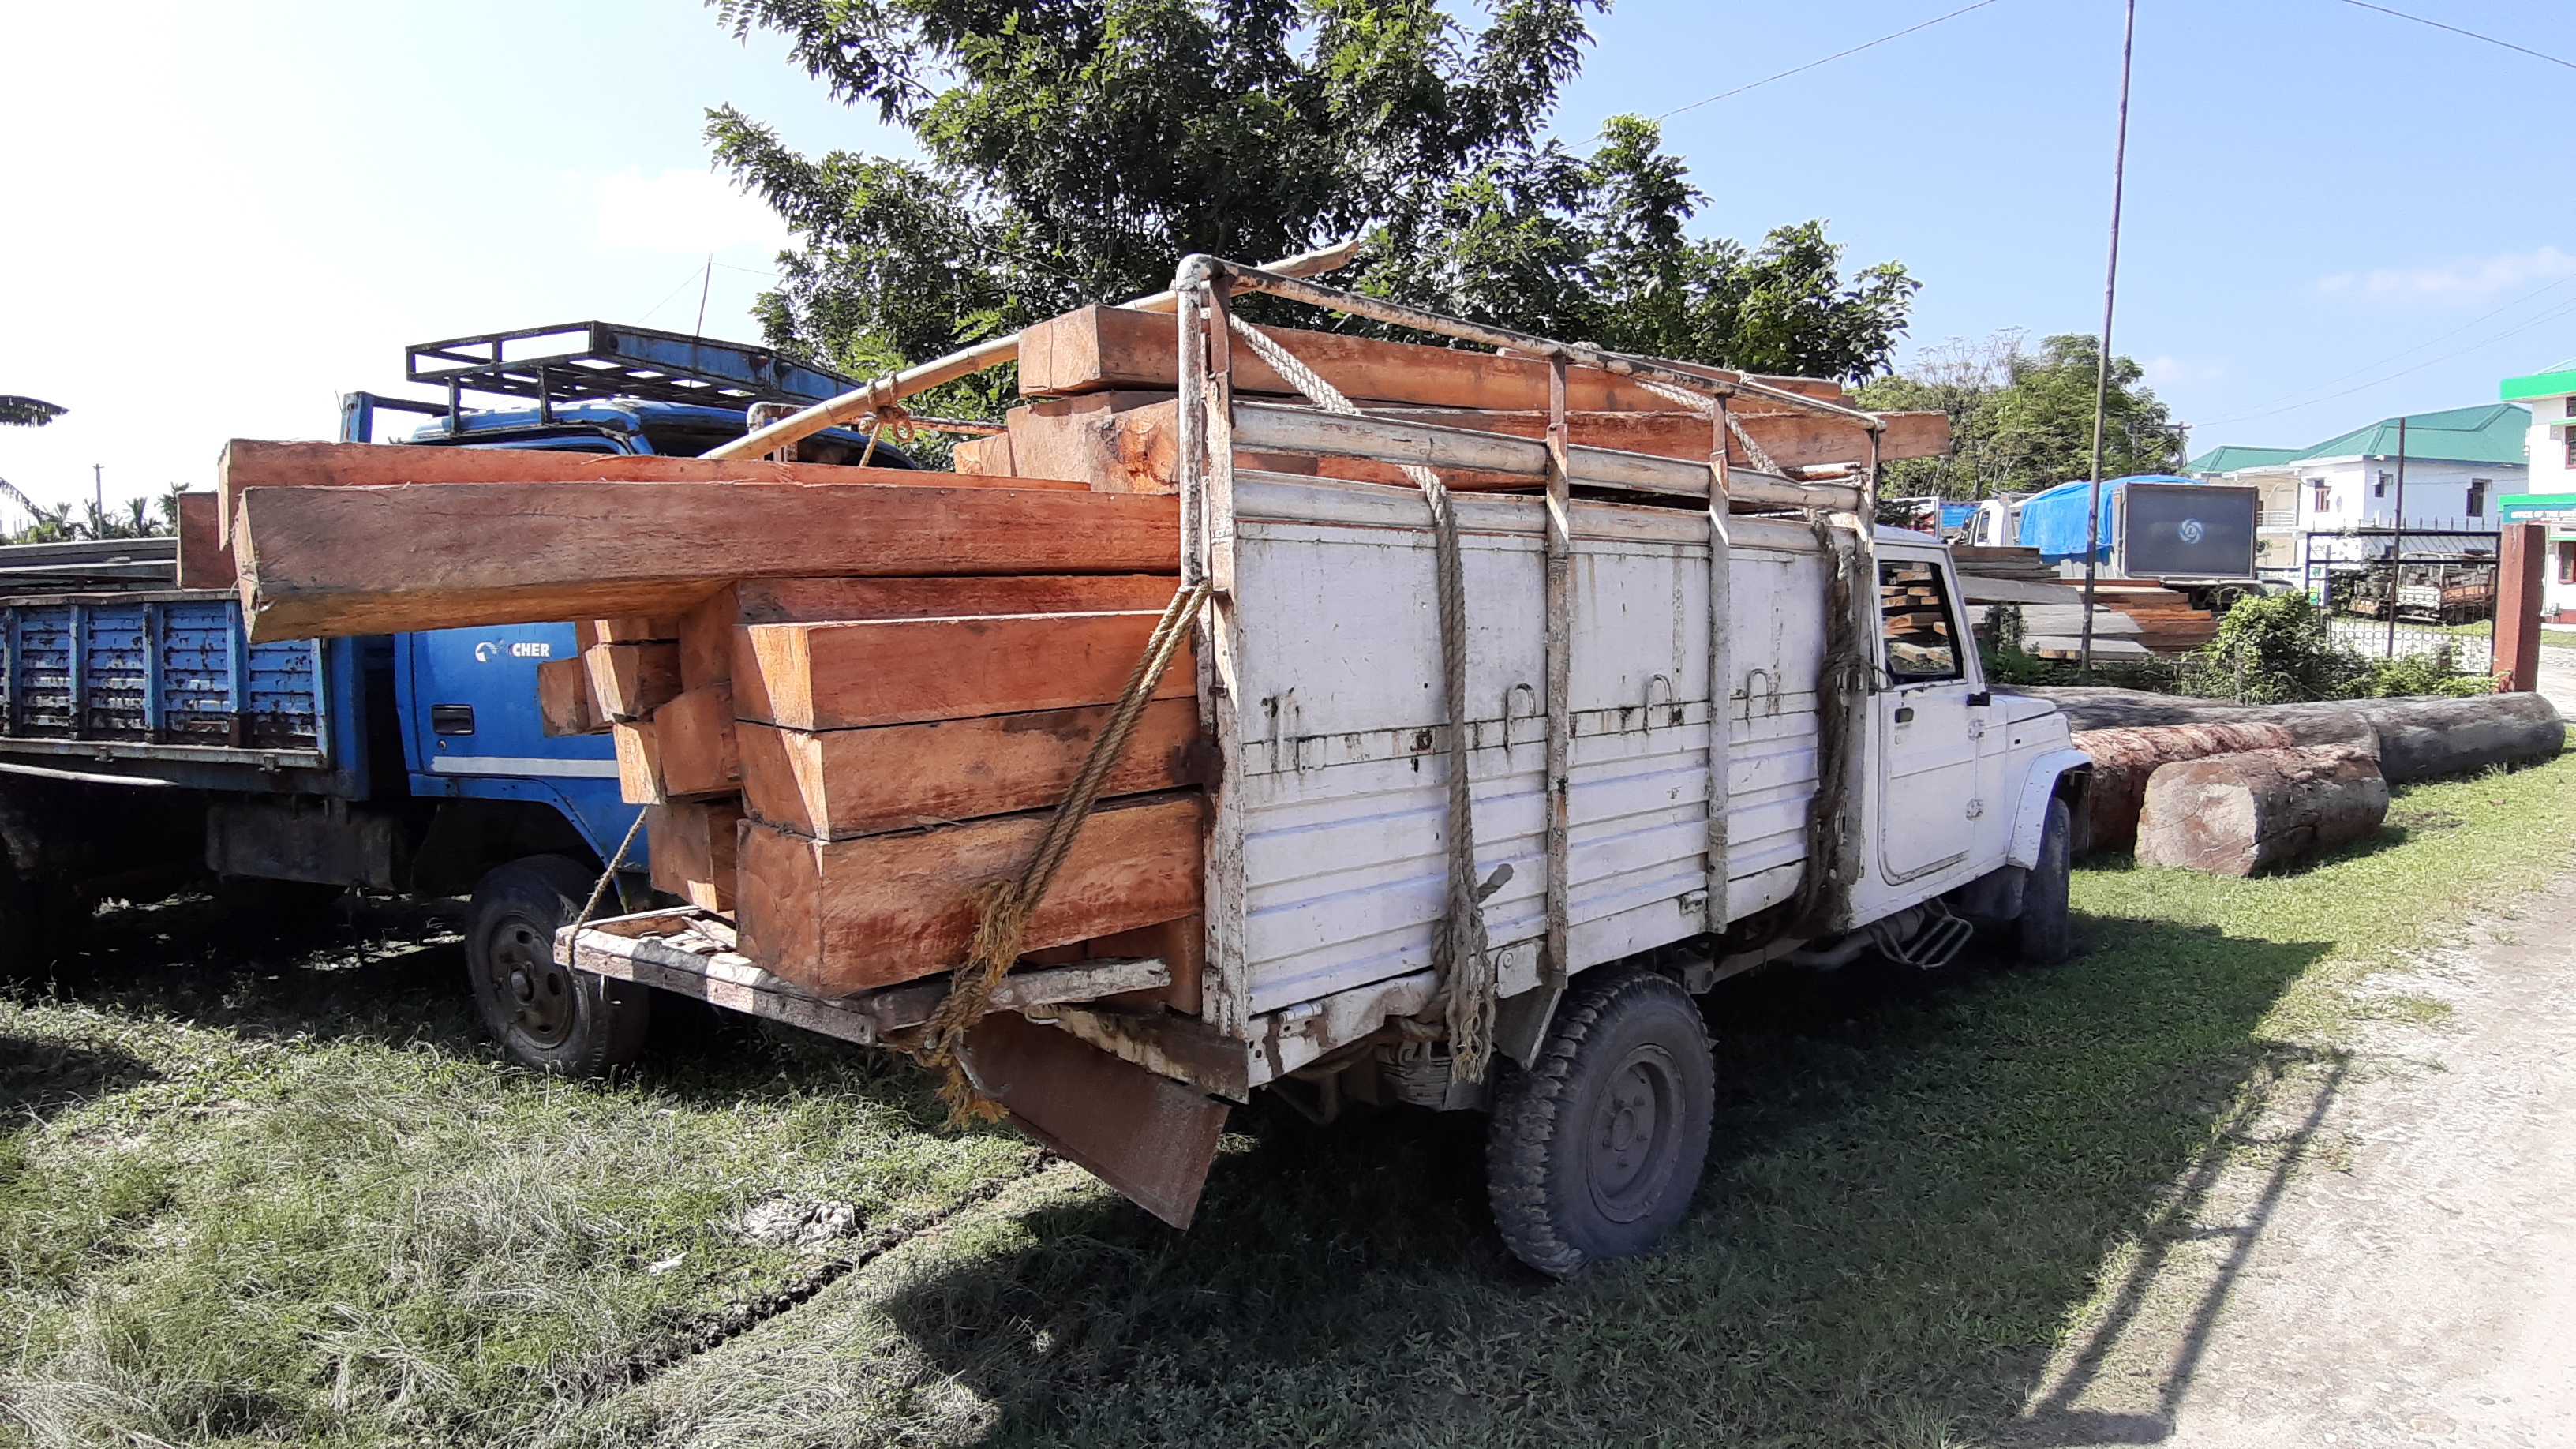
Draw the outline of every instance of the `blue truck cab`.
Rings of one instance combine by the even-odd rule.
[[[602,909],[641,908],[650,894],[638,807],[622,801],[610,735],[548,736],[538,707],[537,667],[578,651],[569,621],[251,645],[231,590],[179,587],[176,539],[151,538],[0,547],[0,976],[43,964],[73,941],[102,898],[148,899],[205,879],[262,885],[270,902],[356,889],[470,898],[466,948],[473,990],[493,1032],[520,1061],[577,1072],[642,1029],[649,993],[566,971],[552,961],[553,930],[588,903],[610,861],[625,860]],[[742,435],[752,403],[790,410],[855,387],[853,380],[755,348],[595,322],[423,344],[410,350],[410,380],[446,387],[444,402],[354,392],[343,399],[341,441],[375,443],[382,413],[428,417],[396,442],[411,445],[693,455]],[[800,459],[910,468],[908,456],[842,429],[799,442]],[[467,392],[513,395],[513,406],[465,407]]]

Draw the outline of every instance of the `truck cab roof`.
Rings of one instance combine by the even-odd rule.
[[[443,414],[397,441],[415,445],[522,448],[630,455],[696,456],[745,434],[745,415],[733,409],[628,398],[555,403],[543,410],[535,406],[461,410],[455,427]],[[800,461],[855,465],[867,451],[867,436],[849,429],[829,428],[796,444]],[[870,460],[871,466],[910,469],[918,464],[891,444],[880,442]]]

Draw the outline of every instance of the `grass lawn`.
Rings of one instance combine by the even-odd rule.
[[[501,1066],[469,1027],[454,942],[337,931],[304,943],[239,937],[186,960],[168,943],[207,935],[202,902],[111,917],[89,981],[0,998],[0,1440],[106,1444],[291,1439],[336,1443],[1645,1444],[1924,1446],[1983,1443],[2021,1407],[2059,1344],[2102,1316],[2127,1264],[2171,1229],[2184,1185],[2218,1156],[2252,1150],[2240,1128],[2273,1082],[2326,1069],[2364,1016],[2431,1010],[2370,975],[2449,919],[2563,870],[2576,855],[2576,757],[2528,772],[2405,789],[2385,838],[2295,875],[2233,882],[2093,861],[2075,885],[2092,950],[2065,968],[1756,973],[1710,998],[1721,1063],[1720,1126],[1697,1208],[1667,1252],[1556,1286],[1509,1260],[1484,1213],[1481,1117],[1388,1111],[1317,1130],[1278,1111],[1240,1112],[1193,1231],[1177,1235],[1004,1133],[948,1133],[916,1076],[857,1053],[735,1029],[674,1034],[635,1082],[607,1088],[549,1083]],[[765,1203],[814,1221],[811,1245],[764,1245],[742,1226]]]

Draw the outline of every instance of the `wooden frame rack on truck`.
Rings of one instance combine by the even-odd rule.
[[[1980,921],[2003,923],[2036,960],[2064,955],[2067,838],[2085,771],[2053,706],[1986,690],[1941,545],[1870,524],[1879,463],[1945,447],[1943,418],[1852,408],[1837,385],[1636,357],[1435,315],[1306,280],[1347,260],[1347,248],[1259,268],[1192,256],[1167,294],[1074,312],[806,409],[705,456],[597,478],[494,455],[486,473],[416,487],[332,486],[325,457],[273,482],[234,472],[221,505],[256,632],[305,635],[540,618],[590,620],[583,664],[556,672],[548,706],[565,730],[609,726],[671,908],[574,924],[558,937],[601,1023],[632,1018],[659,988],[915,1055],[944,1071],[960,1112],[1002,1114],[1176,1226],[1190,1221],[1229,1108],[1266,1088],[1320,1119],[1352,1102],[1491,1111],[1490,1185],[1505,1241],[1552,1274],[1646,1247],[1685,1212],[1706,1152],[1716,1065],[1696,993],[1772,961],[1833,968],[1872,948],[1919,967],[1946,964]],[[941,474],[775,462],[772,452],[823,426],[893,424],[913,392],[1012,359],[1028,402]],[[1451,346],[1252,323],[1237,304],[1254,295],[1447,341]]]

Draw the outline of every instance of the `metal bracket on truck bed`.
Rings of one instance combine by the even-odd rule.
[[[1170,967],[1157,958],[1094,961],[1019,971],[1005,977],[989,999],[994,1011],[970,1029],[960,1058],[975,1086],[1008,1109],[1014,1124],[1176,1228],[1189,1225],[1228,1112],[1228,1105],[1088,1044],[1076,1036],[1012,1013],[1169,985]],[[938,977],[832,1001],[797,989],[738,953],[732,926],[705,911],[643,912],[565,928],[557,937],[558,956],[577,969],[663,989],[863,1044],[924,1023],[949,989]]]

